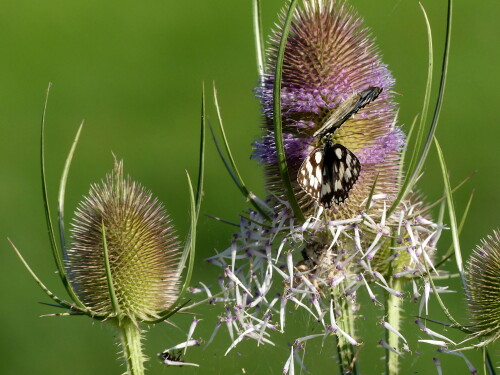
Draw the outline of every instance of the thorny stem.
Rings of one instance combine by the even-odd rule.
[[[127,375],[144,375],[144,357],[142,353],[141,339],[142,337],[140,328],[129,318],[124,318],[119,321],[118,327],[120,331],[120,335],[124,358],[127,364]]]
[[[387,314],[387,321],[395,330],[400,331],[401,314],[400,316],[402,299],[391,293],[386,293],[386,303],[385,310]],[[386,375],[398,375],[399,359],[399,354],[389,349],[386,349]],[[388,345],[398,351],[398,336],[389,330],[386,330],[386,341]],[[389,285],[392,289],[399,290],[401,289],[401,280],[399,279],[390,278]]]
[[[338,287],[332,289],[332,298],[334,302],[335,310],[337,317],[337,326],[345,332],[354,337],[354,323],[353,325],[354,318],[352,309],[350,309],[348,302],[343,294]],[[353,346],[349,342],[343,334],[337,332],[337,350],[339,362],[340,374],[357,374],[355,359],[355,354]]]

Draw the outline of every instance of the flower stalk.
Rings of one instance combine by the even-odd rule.
[[[144,375],[144,361],[145,359],[142,353],[142,332],[138,325],[129,318],[125,317],[119,321],[118,326],[124,358],[127,364],[127,375]]]
[[[332,299],[334,302],[335,309],[338,314],[337,325],[343,332],[347,332],[351,336],[353,336],[355,332],[354,323],[354,313],[344,295],[341,293],[340,288],[337,287],[332,289]],[[355,353],[353,345],[349,341],[341,332],[337,332],[337,351],[339,363],[340,374],[352,374],[356,375],[357,371],[355,359]]]
[[[399,338],[392,330],[386,330],[386,340],[390,348],[386,348],[386,375],[399,375],[399,361],[400,355],[398,351],[398,344]],[[387,321],[396,331],[400,331],[401,315],[401,311],[402,299],[399,297],[391,293],[386,293],[386,304],[385,309],[387,316]],[[392,289],[401,290],[401,280],[390,277],[389,285]],[[391,348],[395,351],[389,349]]]

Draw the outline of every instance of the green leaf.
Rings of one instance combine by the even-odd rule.
[[[65,287],[69,284],[66,274],[60,251],[55,240],[55,233],[52,222],[46,182],[45,153],[45,121],[50,91],[52,85],[50,82],[46,91],[46,95],[42,115],[40,133],[40,160],[42,191],[44,205],[44,209],[46,221],[52,253],[58,270],[58,273],[62,282]]]
[[[194,266],[197,225],[203,193],[205,149],[205,143],[206,121],[204,84],[202,91],[201,117],[200,140],[200,151],[196,197],[193,191],[191,180],[187,171],[186,172],[190,196],[190,228],[183,251],[179,264],[177,272],[178,277],[180,277],[189,258],[187,273],[183,285],[176,301],[169,309],[159,314],[160,318],[149,323],[157,323],[167,319],[188,303],[189,301],[181,303],[183,297],[189,287]]]
[[[205,216],[206,216],[217,221],[239,228],[240,226],[240,224],[223,219],[220,217],[214,216],[209,214],[205,214]]]
[[[494,364],[492,359],[487,348],[485,347],[483,347],[483,351],[485,358],[484,362],[487,370],[487,373],[485,370],[485,374],[492,375],[496,375],[496,372]]]
[[[428,70],[426,83],[426,87],[423,104],[422,113],[419,125],[417,129],[418,133],[416,138],[414,147],[408,170],[411,171],[410,177],[414,173],[417,160],[417,154],[420,150],[423,139],[428,110],[432,91],[433,59],[434,61],[433,53],[432,32],[428,17],[424,7],[420,2],[419,4],[425,20],[427,33],[428,47]],[[413,181],[409,181],[410,185],[414,185],[416,176]]]
[[[443,312],[450,321],[452,323],[451,327],[456,328],[464,332],[470,332],[457,321],[454,318],[451,314],[442,300],[436,288],[432,277],[431,277],[429,268],[427,262],[424,262],[426,273],[425,279],[429,282],[433,291],[433,294],[441,308]]]
[[[187,305],[190,301],[189,299],[188,299],[181,304],[176,302],[172,305],[170,309],[165,311],[160,314],[160,318],[154,320],[148,321],[144,321],[145,323],[152,324],[156,324],[166,320],[178,312]]]
[[[212,127],[210,125],[210,129],[212,136],[213,140],[215,144],[220,157],[224,164],[226,169],[241,192],[244,197],[249,201],[250,201],[253,206],[266,220],[271,221],[271,217],[264,210],[259,203],[255,200],[254,196],[245,186],[238,176],[236,171],[232,169],[230,160],[228,160],[224,154],[216,137]]]
[[[206,121],[206,108],[204,83],[202,86],[202,93],[201,116],[200,143],[199,159],[198,178],[198,183],[196,193],[196,213],[198,217],[199,215],[203,193],[204,174],[205,164],[205,143]]]
[[[470,208],[474,194],[474,190],[470,196],[465,210],[462,216],[462,218],[458,228],[458,235],[460,235],[463,228]],[[454,253],[454,248],[453,244],[452,244],[441,260],[435,266],[436,269],[445,263]]]
[[[163,311],[159,314],[160,318],[147,322],[150,323],[157,323],[167,319],[178,311],[189,302],[189,300],[181,303],[183,297],[189,287],[194,266],[196,238],[196,230],[198,217],[196,213],[196,203],[191,180],[187,171],[186,172],[190,196],[190,230],[186,240],[180,264],[178,268],[178,276],[180,277],[187,259],[189,256],[189,261],[186,275],[183,286],[180,291],[177,299],[168,310]]]
[[[196,206],[193,189],[190,177],[188,172],[186,171],[187,176],[190,195],[190,199],[191,203],[190,207],[191,213],[190,212],[191,220],[190,231],[186,247],[184,251],[189,253],[189,261],[185,281],[182,289],[179,295],[179,298],[182,298],[188,288],[190,283],[194,265],[196,242],[196,237],[198,216],[196,214]]]

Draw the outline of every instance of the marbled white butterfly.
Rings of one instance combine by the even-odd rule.
[[[302,189],[320,204],[326,208],[330,208],[333,202],[338,205],[347,199],[350,191],[358,179],[361,169],[361,164],[358,158],[352,152],[342,145],[333,143],[332,137],[337,129],[354,114],[378,97],[382,89],[378,87],[371,87],[349,97],[332,112],[319,130],[313,135],[323,142],[322,146],[313,150],[303,162],[298,172],[297,180]]]

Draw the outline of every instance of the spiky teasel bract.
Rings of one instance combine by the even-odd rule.
[[[179,276],[178,267],[181,255],[180,245],[171,222],[162,204],[148,191],[129,177],[123,177],[123,162],[115,162],[114,171],[100,184],[92,185],[88,196],[81,201],[72,224],[72,236],[71,247],[68,252],[67,268],[70,279],[77,294],[86,307],[101,315],[114,315],[117,307],[121,314],[137,320],[155,320],[177,300],[179,289]],[[104,253],[104,233],[109,261],[109,269],[118,306],[114,306],[109,290]]]
[[[344,204],[336,205],[326,213],[330,219],[340,219],[351,218],[361,212],[376,180],[375,194],[385,194],[389,201],[398,193],[398,176],[400,165],[400,153],[405,140],[401,129],[396,124],[397,110],[392,91],[394,80],[386,65],[382,63],[380,54],[373,38],[361,19],[345,1],[329,1],[305,0],[295,14],[288,37],[284,57],[281,100],[284,144],[288,169],[294,191],[306,216],[312,214],[315,202],[302,191],[297,182],[297,171],[308,154],[319,145],[319,140],[312,136],[321,126],[330,112],[339,106],[341,102],[351,95],[371,87],[378,87],[383,90],[379,97],[346,122],[334,134],[334,142],[341,144],[354,153],[361,163],[362,169],[359,179],[349,193],[349,197]],[[262,105],[265,124],[263,136],[254,144],[254,156],[265,166],[268,190],[274,195],[284,199],[274,141],[273,118],[273,89],[278,47],[281,36],[280,26],[273,34],[268,55],[268,68],[261,87],[257,89]],[[285,17],[284,11],[281,15],[282,24]]]
[[[468,308],[471,324],[469,328],[474,332],[476,336],[490,336],[488,341],[497,339],[500,335],[500,230],[496,229],[493,233],[482,240],[480,245],[478,245],[469,259],[467,266],[466,278],[467,282],[467,300]]]

